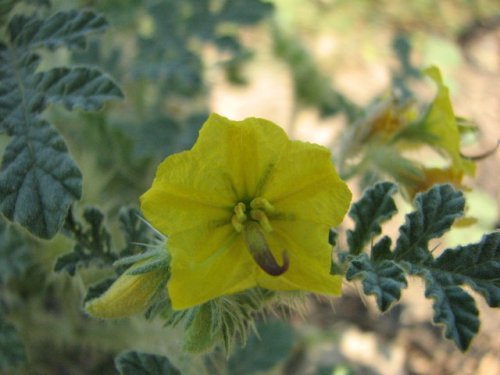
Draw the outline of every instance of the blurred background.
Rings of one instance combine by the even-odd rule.
[[[92,39],[85,50],[60,50],[44,55],[44,68],[72,63],[100,66],[120,84],[127,98],[121,102],[113,102],[97,113],[69,112],[58,106],[51,107],[48,116],[62,134],[84,175],[84,197],[76,212],[86,205],[96,205],[108,215],[107,222],[117,247],[122,246],[117,219],[120,206],[138,204],[138,198],[150,185],[157,165],[165,156],[191,147],[201,125],[212,111],[236,120],[252,116],[270,119],[284,128],[292,138],[319,143],[331,148],[335,159],[343,134],[371,111],[374,105],[394,94],[402,100],[416,97],[423,103],[431,102],[436,87],[419,72],[431,65],[439,66],[449,90],[455,112],[477,126],[473,136],[465,139],[463,153],[472,156],[494,149],[500,137],[500,3],[495,0],[353,0],[186,0],[118,0],[98,1],[54,0],[51,7],[37,9],[42,14],[74,8],[91,7],[103,13],[112,25],[107,32]],[[432,326],[431,302],[423,297],[423,284],[416,279],[403,294],[402,302],[382,316],[371,298],[362,296],[360,285],[346,282],[341,299],[308,298],[304,315],[291,314],[289,330],[293,332],[290,347],[278,364],[260,374],[315,375],[367,374],[466,374],[495,375],[500,373],[500,314],[477,298],[483,324],[469,351],[463,354],[442,337],[441,327]],[[83,316],[80,304],[87,288],[111,272],[107,269],[84,267],[74,276],[53,272],[55,258],[71,250],[72,242],[61,235],[49,242],[36,241],[20,255],[20,272],[10,281],[7,302],[12,319],[25,345],[30,364],[19,367],[15,374],[114,374],[113,357],[122,350],[133,349],[163,354],[188,362],[180,352],[181,330],[161,327],[162,321],[147,322],[141,317],[113,322],[102,322]],[[440,248],[479,240],[482,234],[499,227],[500,193],[498,178],[500,151],[478,162],[476,177],[467,179],[468,214],[477,220],[474,225],[454,230],[439,244]],[[394,234],[411,205],[402,196],[397,201],[405,209],[384,230]],[[347,182],[358,197],[361,189],[356,178]]]

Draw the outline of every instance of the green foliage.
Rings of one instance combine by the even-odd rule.
[[[6,285],[10,279],[19,277],[23,275],[26,269],[30,264],[30,249],[29,244],[25,237],[20,234],[15,228],[0,217],[0,285]]]
[[[245,374],[252,374],[261,371],[265,371],[270,369],[287,358],[290,354],[294,344],[294,338],[293,331],[289,325],[284,322],[276,320],[272,320],[267,322],[259,322],[256,327],[256,333],[249,338],[245,346],[237,349],[230,357],[228,363],[228,374],[232,375]]]
[[[359,254],[368,241],[374,236],[381,233],[381,229],[380,224],[394,215],[398,211],[391,196],[397,191],[395,184],[387,182],[383,182],[377,184],[365,192],[360,200],[352,205],[349,215],[355,221],[355,229],[347,231],[347,239],[350,253],[355,255]]]
[[[73,276],[79,267],[99,266],[98,267],[110,266],[119,259],[118,267],[153,256],[148,252],[138,255],[131,260],[129,256],[140,251],[154,240],[155,234],[142,218],[138,210],[132,207],[122,207],[119,214],[119,218],[122,232],[125,238],[125,244],[123,248],[118,250],[113,245],[111,235],[104,222],[104,214],[98,209],[94,207],[88,207],[84,210],[83,217],[86,224],[79,223],[75,218],[71,209],[69,212],[64,225],[64,231],[75,240],[73,251],[62,256],[57,259],[54,269],[57,273],[64,271]],[[160,267],[165,263],[163,258],[152,265]]]
[[[89,207],[84,210],[83,217],[87,223],[86,227],[77,221],[76,222],[71,209],[69,212],[63,229],[75,238],[75,244],[72,252],[66,254],[58,258],[54,268],[56,272],[67,271],[70,275],[74,275],[79,266],[83,266],[88,267],[91,263],[103,266],[112,264],[117,258],[116,254],[113,251],[111,241],[111,235],[104,225],[104,216],[101,211],[94,207]]]
[[[0,130],[12,138],[6,149],[0,171],[0,210],[7,218],[19,223],[41,238],[52,238],[61,227],[70,204],[81,196],[81,174],[68,152],[64,141],[58,133],[41,115],[50,103],[61,103],[68,109],[79,107],[87,110],[100,108],[107,99],[123,97],[121,91],[109,77],[97,70],[83,67],[73,68],[55,68],[45,71],[37,71],[42,59],[36,51],[41,48],[53,49],[63,46],[70,48],[85,46],[87,34],[103,31],[108,25],[104,17],[91,11],[73,11],[59,12],[46,19],[35,16],[14,15],[7,26],[7,40],[0,42]]]
[[[0,313],[0,371],[11,369],[22,364],[26,361],[26,355],[23,343],[21,341],[14,326],[4,320],[2,315]]]
[[[386,311],[392,304],[400,299],[401,289],[407,286],[406,275],[420,276],[425,282],[425,296],[433,300],[434,322],[445,326],[445,336],[450,339],[464,352],[479,329],[478,311],[474,300],[463,288],[466,284],[483,296],[491,307],[498,307],[500,299],[500,283],[498,277],[500,266],[500,232],[495,232],[485,235],[479,243],[462,246],[444,251],[438,258],[434,258],[429,248],[429,241],[439,237],[449,230],[455,219],[463,215],[464,201],[462,193],[453,189],[450,185],[437,185],[425,193],[418,195],[415,201],[415,210],[406,216],[405,223],[400,227],[399,236],[393,251],[390,250],[391,242],[390,237],[384,236],[373,246],[370,259],[365,253],[348,257],[349,264],[346,274],[347,280],[362,279],[364,293],[376,296],[377,304],[382,311]],[[366,209],[376,209],[378,202],[362,197]],[[372,196],[373,190],[369,189],[366,194]],[[370,234],[370,238],[379,233],[375,231]]]
[[[129,351],[122,353],[115,358],[115,365],[120,375],[179,375],[182,373],[175,367],[174,367],[167,357],[163,356],[133,351]]]

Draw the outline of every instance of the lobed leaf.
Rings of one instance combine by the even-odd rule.
[[[87,207],[83,214],[86,224],[82,224],[76,221],[71,211],[70,211],[64,224],[64,230],[73,237],[76,242],[72,252],[65,254],[57,259],[54,269],[54,271],[59,272],[65,271],[74,276],[77,269],[82,266],[87,267],[91,264],[96,264],[100,266],[106,265],[110,265],[117,259],[117,255],[113,251],[111,240],[111,235],[104,225],[104,215],[97,208],[91,207]]]
[[[356,255],[360,253],[365,245],[369,242],[372,237],[381,233],[381,229],[380,224],[394,215],[397,211],[392,195],[395,193],[397,188],[395,184],[388,182],[381,182],[366,190],[361,199],[352,205],[349,215],[355,221],[355,229],[347,231],[347,239],[350,253]]]
[[[449,230],[455,219],[462,216],[464,208],[465,202],[462,192],[456,191],[451,185],[436,185],[428,191],[418,195],[415,201],[416,210],[406,216],[405,223],[399,228],[399,236],[393,253],[394,259],[408,261],[414,263],[423,263],[432,261],[432,255],[428,248],[428,242],[432,239],[440,237],[445,231]]]
[[[393,303],[397,302],[401,297],[401,289],[407,288],[407,283],[404,269],[395,262],[390,260],[384,260],[380,262],[371,262],[366,254],[360,254],[352,260],[346,273],[346,279],[350,281],[361,278],[364,292],[366,294],[375,296],[379,309],[383,312],[387,311]]]
[[[478,243],[461,246],[451,249],[447,249],[441,256],[437,258],[433,264],[433,268],[438,269],[442,277],[446,277],[447,283],[453,285],[467,284],[484,297],[490,307],[500,307],[500,232],[497,231],[483,236],[482,240]]]
[[[21,276],[29,265],[30,263],[29,252],[30,248],[25,238],[12,226],[0,217],[0,286],[6,284],[10,279]]]
[[[101,109],[105,101],[123,97],[122,92],[110,77],[97,69],[84,67],[71,68],[65,67],[61,67],[38,73],[34,75],[32,84],[38,92],[45,95],[47,101],[64,105],[69,110],[76,108],[80,108],[86,111]]]
[[[159,355],[145,353],[133,351],[128,351],[122,353],[115,358],[115,365],[120,375],[180,375],[181,373],[170,361],[167,357]]]
[[[425,296],[434,300],[433,304],[434,314],[434,323],[445,325],[445,337],[452,340],[460,350],[465,351],[469,346],[473,338],[478,332],[480,323],[478,315],[479,315],[474,299],[468,293],[464,291],[458,286],[442,280],[439,272],[430,272],[427,270],[423,270],[418,273],[425,281]]]
[[[2,212],[9,220],[17,222],[26,227],[37,236],[44,238],[50,238],[54,236],[62,225],[67,211],[73,201],[81,197],[81,173],[69,155],[63,139],[52,128],[46,121],[39,119],[32,119],[23,127],[16,129],[20,134],[13,137],[6,149],[0,171],[0,208]]]
[[[15,15],[8,26],[8,31],[12,45],[17,47],[33,49],[43,47],[54,48],[62,46],[76,47],[84,47],[86,44],[86,36],[91,33],[105,31],[109,25],[105,17],[90,10],[71,10],[58,12],[46,19],[41,19],[33,16]]]
[[[71,109],[78,107],[88,110],[100,108],[105,100],[122,97],[121,91],[109,77],[95,69],[81,67],[75,68],[57,68],[44,72],[35,73],[40,63],[40,58],[33,50],[40,47],[70,46],[84,43],[87,33],[105,30],[107,23],[104,17],[93,12],[72,10],[67,12],[59,12],[47,19],[41,19],[35,16],[15,15],[8,24],[9,41],[5,43],[0,42],[0,130],[13,138],[6,148],[0,169],[0,210],[10,220],[18,222],[40,238],[52,238],[61,228],[70,205],[81,196],[81,173],[69,154],[64,141],[51,125],[40,116],[50,102],[60,103]]]

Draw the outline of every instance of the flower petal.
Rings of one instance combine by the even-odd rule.
[[[341,291],[342,277],[331,275],[330,271],[332,258],[332,249],[327,240],[329,227],[311,223],[296,221],[292,223],[283,223],[274,226],[275,230],[268,238],[270,247],[277,252],[286,248],[290,256],[289,268],[284,274],[278,277],[272,277],[259,270],[257,275],[258,285],[265,288],[276,290],[300,290],[333,295],[339,295]]]
[[[263,189],[262,193],[276,208],[278,212],[290,217],[334,226],[339,224],[347,212],[351,199],[351,193],[347,186],[339,177],[331,161],[330,151],[321,146],[293,140],[289,145],[287,152],[283,154],[279,161],[274,167]]]
[[[199,138],[191,151],[210,159],[213,163],[217,163],[220,168],[219,173],[225,171],[231,180],[236,194],[240,199],[248,199],[256,195],[256,191],[263,183],[271,167],[285,150],[289,141],[287,135],[280,127],[269,121],[257,118],[248,118],[242,121],[233,121],[213,113],[201,129]],[[222,166],[221,161],[227,163]]]
[[[221,174],[217,174],[213,169],[215,165],[202,160],[187,151],[167,157],[160,165],[151,188],[141,196],[141,209],[148,221],[161,232],[170,236],[179,231],[202,225],[208,228],[224,220],[230,221],[232,207],[234,198],[228,183]]]
[[[172,257],[171,270],[171,278],[167,285],[169,295],[171,299],[173,308],[177,310],[189,308],[200,304],[223,295],[231,294],[252,287],[256,285],[255,276],[256,267],[250,255],[244,248],[244,244],[241,236],[237,236],[231,244],[224,251],[216,253],[209,259],[204,262],[194,262],[187,258]]]

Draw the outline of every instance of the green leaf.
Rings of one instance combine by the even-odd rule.
[[[69,110],[76,108],[80,108],[86,111],[101,109],[105,101],[123,97],[122,92],[110,77],[96,69],[83,67],[72,68],[62,67],[35,74],[33,78],[33,85],[39,93],[44,93],[48,101],[64,105]]]
[[[75,220],[71,211],[68,214],[64,227],[65,232],[72,236],[76,242],[72,252],[66,254],[58,258],[53,271],[60,272],[64,271],[73,276],[79,267],[87,267],[92,264],[99,266],[110,266],[117,259],[117,255],[114,253],[111,241],[111,235],[104,225],[104,215],[97,208],[91,207],[87,207],[84,211],[83,216],[86,222],[85,225]]]
[[[11,278],[21,277],[30,263],[30,248],[25,238],[15,228],[0,217],[0,286],[6,284]]]
[[[465,351],[469,346],[472,339],[478,333],[480,322],[478,317],[479,313],[473,298],[459,287],[453,284],[449,285],[446,281],[440,280],[441,276],[439,272],[430,272],[426,270],[419,272],[419,276],[423,277],[425,281],[425,296],[434,300],[433,304],[434,314],[434,323],[445,325],[445,337],[452,340],[460,350]]]
[[[285,360],[290,354],[294,344],[294,336],[292,328],[283,321],[274,320],[266,322],[260,322],[257,326],[257,333],[251,336],[245,346],[237,349],[229,359],[228,364],[228,371],[230,375],[250,374],[271,369],[280,362]]]
[[[29,123],[16,129],[18,132],[7,146],[0,171],[0,208],[2,212],[8,219],[19,223],[27,228],[36,235],[43,238],[50,238],[54,236],[62,225],[67,211],[73,201],[80,198],[81,192],[81,173],[69,156],[64,141],[45,120],[33,118]]]
[[[446,278],[446,283],[458,285],[466,284],[482,295],[485,299],[490,307],[500,307],[500,232],[496,232],[485,235],[479,243],[462,246],[447,250],[440,256],[435,261],[432,266],[440,271],[440,278]]]
[[[63,45],[83,44],[88,33],[104,30],[107,24],[103,17],[92,11],[74,11],[60,12],[47,19],[41,19],[35,16],[15,15],[8,24],[9,43],[0,42],[0,132],[6,132],[12,141],[7,145],[0,170],[0,210],[8,219],[19,223],[39,237],[52,238],[61,227],[70,205],[81,196],[81,173],[69,154],[64,141],[51,125],[40,116],[50,102],[62,103],[69,109],[80,107],[84,109],[97,109],[108,99],[122,97],[121,91],[108,77],[95,69],[83,68],[58,68],[35,74],[41,59],[33,50],[40,47],[57,47]]]
[[[11,42],[13,46],[32,49],[43,47],[54,48],[62,46],[76,47],[85,47],[86,43],[86,36],[91,33],[102,32],[106,30],[109,25],[105,17],[90,10],[71,10],[64,12],[59,12],[46,19],[42,19],[32,16],[16,15],[11,21],[8,26],[8,30]]]
[[[404,269],[395,262],[388,260],[383,260],[380,262],[371,262],[366,254],[360,254],[352,260],[346,273],[346,279],[349,281],[358,278],[362,280],[363,289],[365,294],[376,296],[377,305],[382,312],[387,311],[393,303],[397,302],[401,297],[401,289],[407,288],[407,283]]]
[[[361,199],[352,205],[349,215],[355,221],[355,229],[347,231],[347,239],[350,253],[356,255],[360,253],[365,245],[375,236],[381,233],[381,229],[380,224],[394,215],[397,211],[392,195],[396,192],[397,188],[395,184],[388,182],[381,182],[370,188],[365,191]]]
[[[21,341],[14,326],[4,320],[4,318],[0,315],[0,371],[4,371],[20,365],[26,361],[26,355],[23,343]],[[14,373],[13,371],[8,373]]]
[[[455,219],[463,215],[465,201],[462,193],[453,189],[452,185],[436,185],[428,191],[418,195],[415,201],[416,210],[406,216],[405,224],[400,227],[399,235],[393,255],[396,260],[405,260],[414,263],[423,263],[432,261],[432,255],[428,248],[428,243],[431,239],[438,238],[445,232],[449,230]]]
[[[115,359],[115,365],[120,374],[121,375],[179,375],[182,373],[175,367],[174,367],[167,357],[163,356],[139,352],[133,351],[129,351],[120,354]]]
[[[483,296],[491,307],[499,307],[500,300],[500,231],[485,235],[480,242],[445,250],[436,260],[428,248],[429,240],[439,237],[450,228],[454,220],[463,214],[464,200],[462,193],[453,189],[450,185],[437,185],[428,191],[417,196],[414,211],[406,216],[405,223],[400,227],[399,236],[394,251],[390,252],[391,240],[387,235],[381,238],[373,247],[370,259],[366,254],[346,257],[347,266],[346,277],[349,281],[358,278],[362,280],[364,292],[376,296],[378,307],[383,311],[400,298],[400,290],[406,286],[406,274],[423,278],[425,282],[425,297],[433,299],[434,323],[445,325],[445,336],[453,341],[460,350],[465,351],[478,331],[479,327],[478,311],[474,299],[463,289],[466,284]]]
[[[227,21],[242,25],[253,24],[261,20],[272,12],[273,8],[272,4],[258,0],[233,0],[229,1],[225,1],[223,6],[220,11],[219,16],[220,21]]]

